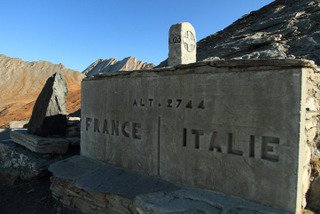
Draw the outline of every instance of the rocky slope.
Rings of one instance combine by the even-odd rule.
[[[218,57],[223,59],[242,58],[240,59],[271,58],[304,58],[314,60],[319,66],[320,62],[320,0],[276,0],[270,4],[241,18],[225,29],[201,40],[197,44],[197,60],[200,61],[210,57]]]
[[[22,120],[30,117],[34,103],[42,88],[46,80],[54,73],[58,71],[63,75],[67,82],[69,91],[67,98],[67,112],[73,112],[80,108],[80,84],[84,75],[72,70],[66,68],[61,64],[54,64],[44,61],[30,62],[26,62],[16,58],[11,58],[4,55],[0,55],[0,110],[0,128],[13,120]]]
[[[87,68],[81,73],[85,74],[87,76],[92,76],[99,73],[103,73],[120,71],[133,70],[146,69],[150,69],[154,67],[154,65],[149,63],[147,63],[140,61],[133,57],[127,57],[120,61],[117,61],[117,60],[113,58],[107,59],[99,59],[94,62]]]

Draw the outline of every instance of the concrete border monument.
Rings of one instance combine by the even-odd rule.
[[[156,175],[166,180],[190,186],[205,188],[251,200],[294,213],[300,211],[303,206],[305,194],[308,188],[308,181],[310,169],[310,150],[306,138],[306,113],[307,85],[307,76],[313,73],[314,65],[311,61],[295,60],[236,60],[205,62],[155,70],[124,72],[87,78],[82,83],[82,114],[81,137],[81,154],[87,157],[139,172],[145,175]]]
[[[171,66],[182,64],[187,64],[196,62],[196,50],[197,46],[196,41],[196,35],[195,31],[193,27],[190,23],[186,22],[182,22],[171,26],[169,32],[169,50],[168,65]]]

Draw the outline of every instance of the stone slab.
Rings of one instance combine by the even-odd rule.
[[[69,150],[67,154],[63,155],[56,155],[48,157],[44,156],[44,155],[32,152],[24,147],[19,145],[15,143],[10,140],[10,129],[6,129],[2,133],[0,129],[0,180],[7,183],[12,184],[21,180],[28,180],[47,175],[49,174],[48,168],[50,164],[79,153],[79,149],[75,148]]]
[[[10,129],[0,129],[0,141],[5,141],[10,140]]]
[[[134,203],[137,210],[142,213],[194,213],[233,214],[277,214],[275,213],[287,214],[291,213],[283,210],[276,209],[252,202],[244,200],[240,198],[228,196],[220,193],[196,188],[183,187],[179,190],[168,192],[161,192],[139,196],[135,199]]]
[[[223,194],[196,188],[189,188],[173,184],[153,177],[143,176],[131,171],[118,168],[104,163],[80,156],[74,156],[51,165],[48,169],[53,173],[51,189],[54,197],[69,207],[78,209],[84,213],[200,213],[226,213],[241,214],[246,213],[275,214],[280,213],[287,214],[288,212],[281,210],[272,208],[238,198],[227,196]]]
[[[257,61],[218,61],[197,63],[189,65],[182,65],[171,68],[147,71],[137,71],[99,76],[82,81],[82,99],[81,154],[96,159],[140,172],[146,175],[157,175],[166,180],[192,186],[210,189],[256,201],[292,212],[300,212],[302,198],[302,154],[305,149],[304,129],[306,78],[306,70],[315,65],[308,61],[279,60]]]
[[[25,147],[31,151],[42,154],[48,154],[46,153],[55,154],[65,154],[68,150],[70,144],[74,145],[78,143],[79,142],[79,138],[69,138],[55,137],[57,138],[51,137],[43,137],[31,134],[26,131],[28,130],[21,129],[17,129],[19,130],[15,130],[11,131],[10,136],[12,140],[16,143]]]
[[[154,178],[153,180],[134,172],[129,171],[106,164],[103,164],[102,162],[87,158],[83,156],[74,156],[64,160],[50,165],[49,169],[53,174],[56,177],[69,180],[72,180],[75,185],[88,191],[93,192],[118,193],[117,194],[131,199],[141,194],[157,192],[161,190],[166,191],[177,189],[177,186],[170,183]]]

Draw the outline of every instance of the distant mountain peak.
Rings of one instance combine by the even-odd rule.
[[[114,58],[104,59],[99,59],[95,61],[86,68],[82,73],[86,75],[87,76],[92,76],[101,73],[111,73],[119,71],[135,70],[146,69],[151,69],[156,65],[149,63],[147,63],[140,61],[134,57],[130,56],[118,61],[118,60]]]

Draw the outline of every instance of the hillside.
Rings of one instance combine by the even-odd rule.
[[[87,68],[81,73],[85,74],[87,76],[92,76],[99,73],[113,72],[120,71],[133,70],[146,69],[150,69],[154,67],[154,65],[149,63],[147,63],[140,61],[133,57],[128,57],[121,60],[119,61],[113,58],[107,59],[99,59],[94,62]]]
[[[320,26],[319,22],[320,18],[320,2],[317,0],[276,0],[270,4],[241,18],[225,29],[201,40],[197,44],[197,60],[200,61],[210,57],[218,57],[222,59],[231,59],[236,58],[240,59],[289,58],[304,58],[314,60],[319,66],[320,62]]]
[[[31,116],[33,105],[45,82],[54,72],[59,72],[63,75],[67,82],[69,90],[67,100],[67,108],[68,112],[73,112],[80,108],[80,85],[81,81],[84,76],[78,72],[66,68],[61,64],[54,64],[45,61],[27,62],[20,59],[8,57],[4,55],[0,55],[0,110],[0,128],[13,120],[22,120]]]

